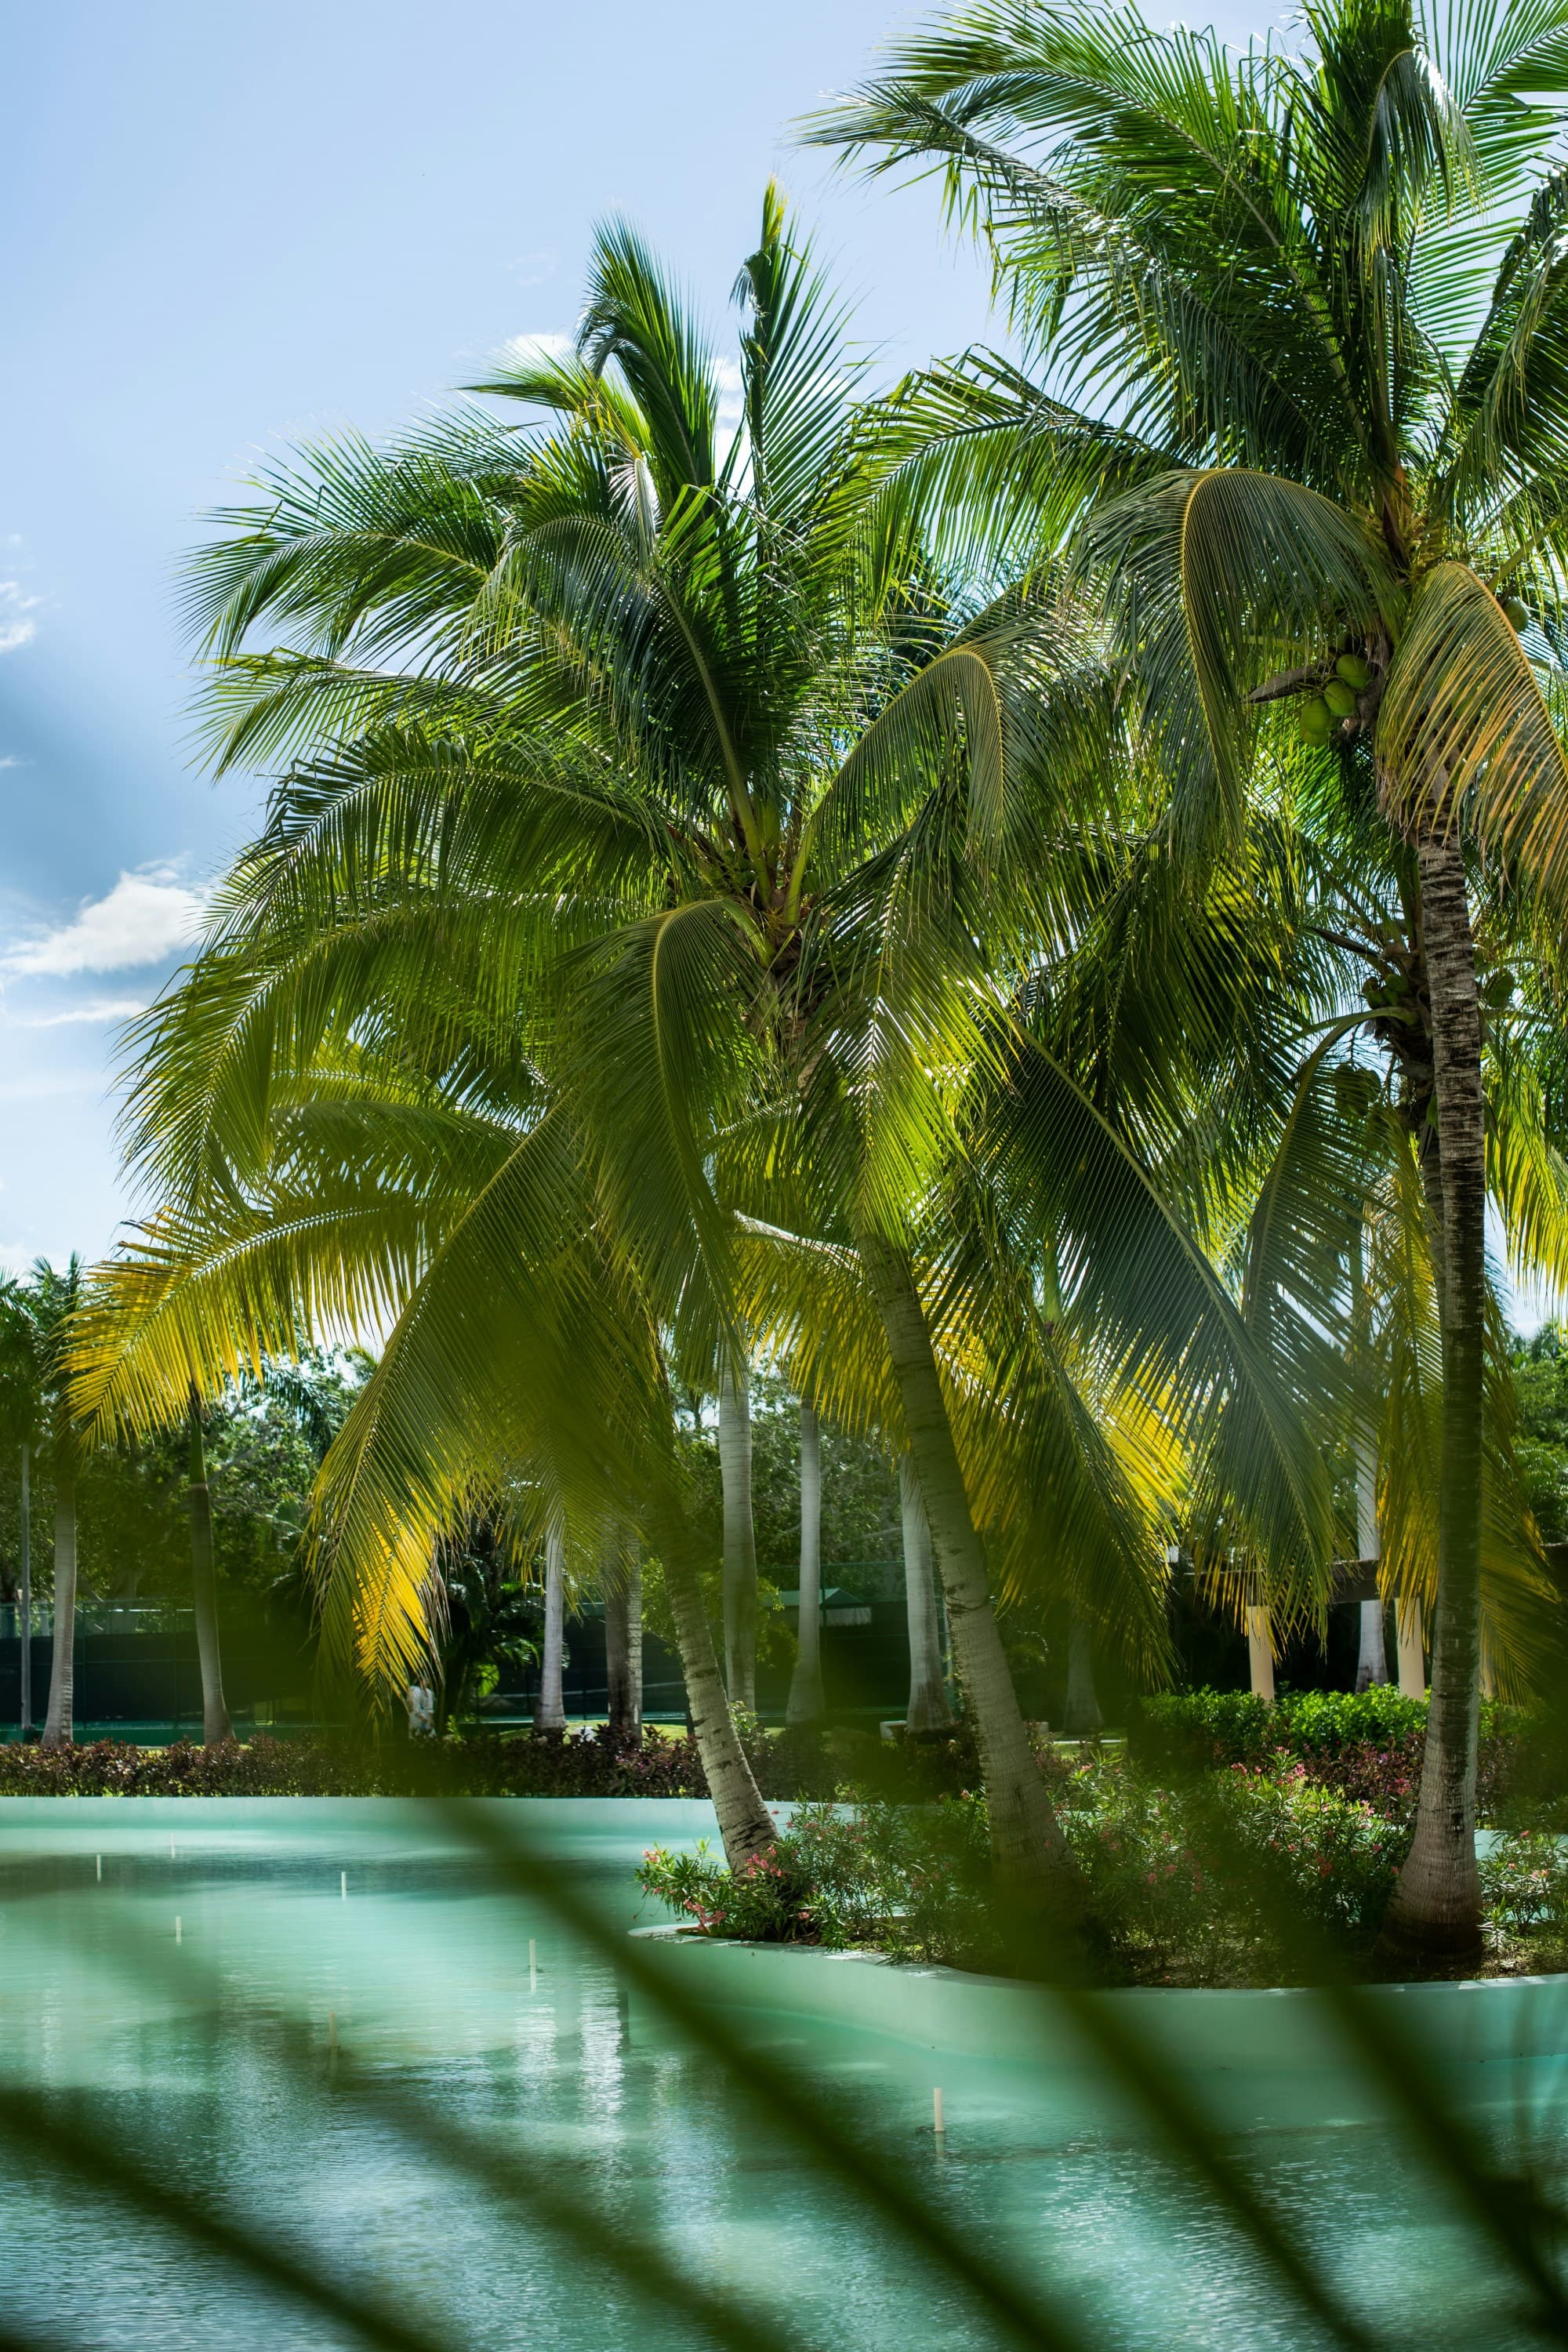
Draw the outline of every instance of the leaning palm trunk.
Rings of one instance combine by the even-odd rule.
[[[907,1453],[900,1460],[900,1484],[910,1662],[910,1685],[906,1720],[907,1730],[918,1735],[939,1731],[952,1721],[944,1685],[930,1526],[912,1460]]]
[[[752,1439],[748,1375],[743,1364],[738,1370],[726,1360],[720,1373],[719,1440],[723,1515],[723,1604],[726,1683],[731,1700],[752,1709],[755,1704],[755,1662],[757,1619],[757,1580],[752,1489]]]
[[[723,1685],[685,1523],[674,1508],[657,1509],[650,1530],[659,1550],[694,1733],[728,1864],[736,1870],[773,1845],[777,1834],[741,1744]]]
[[[825,1704],[820,1659],[820,1559],[821,1496],[820,1430],[816,1407],[805,1399],[800,1407],[801,1512],[797,1654],[787,1700],[786,1721],[791,1727],[821,1723]]]
[[[955,1671],[975,1734],[988,1809],[992,1857],[1000,1880],[1028,1907],[1049,1899],[1067,1920],[1075,1919],[1080,1908],[1081,1886],[1026,1734],[990,1597],[984,1549],[974,1525],[931,1339],[907,1254],[878,1233],[864,1231],[857,1237],[859,1255],[886,1335],[914,1466],[923,1497],[938,1575],[945,1596]]]
[[[1430,1704],[1415,1835],[1385,1920],[1382,1949],[1393,1960],[1468,1958],[1480,1947],[1480,1889],[1475,1846],[1479,1670],[1485,1178],[1479,1014],[1464,866],[1457,828],[1440,834],[1434,825],[1418,844],[1426,964],[1430,995],[1438,1134],[1440,1217],[1435,1241],[1442,1348],[1442,1446],[1440,1469],[1437,1597],[1433,1633]]]
[[[604,1580],[608,1727],[616,1745],[637,1746],[642,1739],[643,1676],[641,1566],[636,1545],[624,1542],[621,1529],[613,1527],[605,1540]]]
[[[560,1523],[552,1523],[547,1534],[544,1591],[544,1621],[541,1656],[540,1681],[534,1706],[533,1730],[552,1734],[564,1732],[563,1673],[564,1544]]]
[[[188,1407],[188,1506],[192,1542],[194,1608],[202,1690],[204,1744],[209,1747],[229,1740],[234,1734],[224,1692],[217,1613],[214,1539],[210,1492],[207,1481],[199,1400],[193,1390]]]
[[[1093,1675],[1092,1648],[1088,1626],[1075,1612],[1068,1617],[1068,1672],[1064,1724],[1065,1736],[1073,1738],[1093,1738],[1101,1731],[1103,1720]]]
[[[74,1470],[63,1457],[57,1472],[55,1522],[53,1632],[49,1698],[41,1743],[48,1748],[68,1745],[74,1742],[74,1653],[77,1581],[77,1500]]]

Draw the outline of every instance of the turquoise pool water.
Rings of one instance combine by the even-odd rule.
[[[645,2231],[693,2279],[773,2313],[789,2342],[861,2352],[929,2342],[964,2352],[1002,2339],[837,2184],[825,2183],[717,2064],[648,2021],[611,1960],[562,1929],[549,1906],[499,1893],[441,1815],[414,1801],[0,1801],[0,2071],[86,2119],[110,2162],[121,2149],[353,2287],[372,2286],[451,2346],[639,2352],[706,2341],[689,2315],[641,2301],[603,2255],[626,2231]],[[934,2055],[868,2036],[793,2029],[787,2058],[860,2144],[894,2162],[980,2252],[1009,2261],[1078,2314],[1086,2345],[1290,2352],[1320,2339],[1274,2279],[1131,2123],[1038,2068]],[[1362,2101],[1320,2078],[1233,2109],[1234,2142],[1258,2187],[1296,2217],[1342,2290],[1392,2343],[1498,2347],[1516,2334],[1485,2258]],[[110,2199],[89,2193],[12,2139],[0,2144],[0,2318],[82,2347],[293,2352],[355,2340]],[[628,1927],[638,1912],[631,1868],[647,1843],[693,1839],[712,1824],[706,1806],[555,1804],[496,1809],[542,1843],[563,1877]],[[1504,2140],[1525,2130],[1553,2162],[1563,2148],[1558,2061],[1481,2071],[1466,2093],[1485,2129]],[[421,2115],[485,2148],[516,2202],[477,2182],[419,2134]],[[532,2186],[570,2203],[585,2226],[567,2243],[528,2206]],[[945,2147],[930,2131],[932,2081],[944,2087]]]

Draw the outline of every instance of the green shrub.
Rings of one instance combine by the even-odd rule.
[[[1242,1769],[1173,1790],[1124,1759],[1100,1757],[1075,1769],[1061,1785],[1061,1822],[1085,1882],[1089,1914],[1105,1972],[1114,1980],[1219,1984],[1291,1982],[1326,1938],[1363,1955],[1375,1935],[1407,1841],[1394,1824],[1295,1770],[1283,1780]],[[801,1807],[771,1856],[773,1867],[731,1874],[705,1847],[696,1857],[650,1851],[638,1873],[642,1887],[703,1932],[727,1938],[816,1943],[829,1948],[877,1948],[896,1959],[1000,1972],[1016,1969],[992,1902],[984,1801],[968,1794],[924,1807],[873,1801]]]
[[[1489,1925],[1502,1938],[1535,1938],[1559,1945],[1568,1937],[1568,1851],[1560,1836],[1542,1831],[1521,1830],[1500,1835],[1479,1864],[1483,1896]]]

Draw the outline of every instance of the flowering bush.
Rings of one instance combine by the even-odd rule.
[[[1300,1768],[1282,1780],[1241,1769],[1173,1790],[1123,1760],[1101,1756],[1068,1769],[1060,1790],[1063,1829],[1084,1881],[1088,1912],[1106,1972],[1126,1982],[1282,1983],[1300,1975],[1325,1938],[1361,1955],[1374,1937],[1407,1841],[1375,1811],[1316,1784]],[[649,1853],[639,1874],[642,1887],[705,1934],[763,1941],[811,1941],[834,1949],[871,1946],[900,1959],[1005,1972],[1017,1967],[992,1902],[984,1802],[967,1794],[924,1807],[886,1802],[802,1806],[773,1851],[773,1875],[753,1865],[738,1879],[712,1856]]]
[[[1559,1948],[1568,1939],[1568,1853],[1560,1836],[1527,1829],[1500,1836],[1480,1861],[1480,1876],[1489,1925],[1500,1939],[1528,1938]]]

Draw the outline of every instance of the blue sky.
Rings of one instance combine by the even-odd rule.
[[[752,236],[763,180],[776,171],[819,230],[887,373],[987,331],[986,281],[973,255],[945,241],[931,192],[857,185],[789,144],[792,120],[865,72],[880,41],[929,14],[875,0],[796,0],[782,10],[746,0],[598,0],[591,9],[520,0],[55,0],[9,11],[0,33],[5,320],[0,352],[0,1265],[106,1249],[125,1210],[111,1135],[116,1027],[172,971],[214,874],[251,827],[259,782],[204,777],[189,744],[190,663],[174,610],[174,565],[238,475],[292,438],[350,423],[374,436],[439,397],[511,336],[570,331],[592,224],[614,210],[632,215],[723,323],[729,286]],[[1230,6],[1215,19],[1235,38],[1264,21]]]

